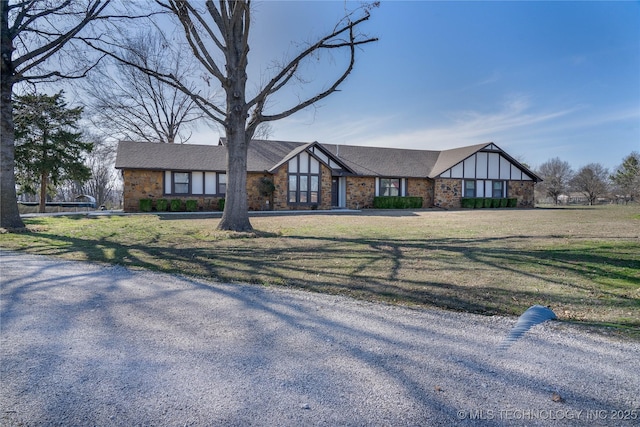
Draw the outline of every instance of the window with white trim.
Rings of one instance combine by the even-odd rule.
[[[221,197],[225,195],[226,191],[226,173],[194,171],[193,172],[173,171],[166,171],[164,177],[165,181],[164,190],[164,194],[169,195],[169,194],[182,195],[197,195],[216,196]]]
[[[507,197],[506,190],[507,186],[506,181],[498,180],[463,180],[463,197],[476,197],[499,198]]]
[[[380,181],[379,196],[401,196],[401,178],[380,178],[379,183]]]

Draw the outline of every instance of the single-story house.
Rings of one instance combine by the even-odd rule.
[[[517,207],[532,207],[534,203],[534,185],[540,178],[493,143],[486,143],[441,151],[404,149],[263,140],[253,140],[248,149],[247,184],[249,210],[331,209],[336,208],[360,209],[372,207],[375,196],[410,196],[421,197],[423,207],[460,208],[462,197],[517,198]],[[122,170],[124,185],[124,211],[140,211],[140,199],[168,199],[197,200],[197,210],[217,210],[219,199],[224,198],[226,190],[226,141],[223,137],[217,145],[163,144],[144,142],[119,142],[115,168]],[[258,189],[262,178],[268,178],[275,186],[275,190],[267,200]]]

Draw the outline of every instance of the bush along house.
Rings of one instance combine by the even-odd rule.
[[[416,208],[438,207],[448,209],[483,207],[534,207],[534,185],[540,178],[493,143],[487,143],[440,151],[403,149],[262,140],[253,140],[248,149],[247,184],[249,210],[352,209],[407,207]],[[168,144],[141,142],[119,142],[115,167],[122,172],[124,184],[124,210],[130,212],[145,211],[184,210],[213,211],[223,209],[226,189],[226,147],[224,138],[216,145]]]

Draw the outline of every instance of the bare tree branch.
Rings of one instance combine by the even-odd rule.
[[[252,100],[248,102],[249,106],[257,105],[249,126],[257,126],[260,122],[280,120],[293,114],[317,102],[333,93],[352,71],[355,63],[355,47],[361,45],[377,41],[377,38],[369,38],[358,40],[354,32],[356,26],[369,19],[370,14],[367,10],[362,17],[354,21],[347,21],[345,25],[335,28],[333,32],[322,38],[316,43],[308,47],[292,60],[275,76],[267,83],[259,94]],[[350,57],[349,64],[339,78],[327,89],[299,103],[295,106],[278,114],[262,115],[263,108],[268,97],[282,89],[291,79],[295,74],[301,62],[321,49],[339,49],[339,48],[349,47]],[[330,42],[343,33],[348,31],[349,40],[337,43]]]
[[[64,33],[57,35],[57,37],[39,47],[24,53],[19,57],[13,60],[13,67],[15,71],[14,78],[15,82],[27,79],[43,78],[39,76],[26,77],[25,73],[37,67],[59,52],[66,43],[77,35],[89,22],[98,18],[111,1],[109,0],[95,0],[90,6],[79,23]],[[27,24],[33,23],[35,19],[47,16],[69,5],[70,0],[68,0],[56,8],[52,10],[46,10],[36,14],[29,18]],[[26,28],[22,25],[22,32]],[[49,77],[55,73],[48,73]],[[19,69],[24,64],[24,68]]]
[[[89,109],[97,119],[96,124],[118,139],[144,140],[152,142],[185,143],[191,135],[184,130],[204,117],[204,113],[190,97],[177,88],[168,85],[153,76],[143,72],[137,68],[118,61],[114,64],[108,62],[86,81],[85,90],[93,101],[88,102]],[[126,41],[126,49],[123,53],[124,59],[143,67],[156,70],[169,64],[177,80],[183,80],[185,76],[193,73],[192,61],[183,58],[183,53],[179,51],[175,53],[167,47],[166,41],[157,34],[149,32]]]
[[[112,58],[125,65],[133,67],[165,84],[175,88],[186,94],[202,109],[205,114],[213,120],[224,125],[225,116],[225,112],[211,101],[201,95],[193,89],[187,86],[172,73],[164,73],[150,68],[130,60],[126,59],[126,52],[121,52],[123,46],[101,41],[97,41],[108,46],[103,47],[90,38],[81,39],[89,46],[107,56]]]

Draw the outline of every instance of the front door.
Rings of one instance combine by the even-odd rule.
[[[332,207],[338,207],[339,205],[339,178],[337,177],[332,177],[332,188],[331,192],[332,196]]]

